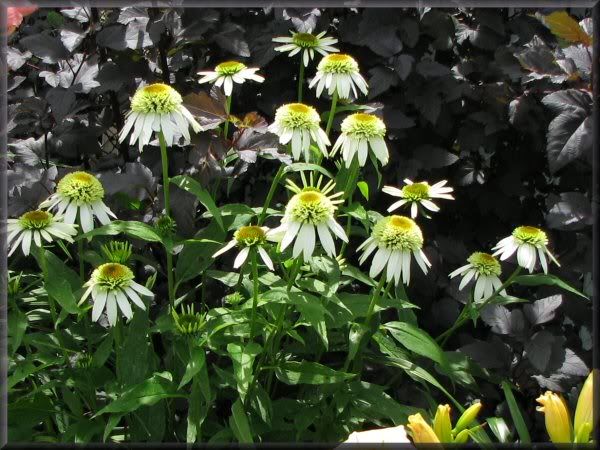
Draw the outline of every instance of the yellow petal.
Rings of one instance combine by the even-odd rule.
[[[559,395],[550,391],[548,391],[536,399],[543,406],[536,408],[540,411],[544,413],[546,429],[552,443],[569,443],[573,441],[573,431],[569,411],[563,398]]]
[[[450,417],[450,413],[451,407],[447,404],[443,405],[439,405],[436,412],[433,423],[433,429],[435,433],[441,442],[452,442],[452,435],[451,433],[452,429]]]
[[[427,424],[419,412],[408,417],[408,423],[407,427],[410,431],[414,443],[441,443],[434,431],[429,424]]]
[[[588,376],[580,392],[574,418],[574,430],[577,432],[583,424],[588,423],[593,424],[593,370]]]

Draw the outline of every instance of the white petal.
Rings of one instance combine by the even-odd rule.
[[[107,297],[107,291],[99,291],[98,295],[93,299],[92,320],[94,322],[98,320],[105,306]]]
[[[114,326],[117,321],[117,306],[116,299],[114,293],[109,291],[107,295],[106,306],[107,317],[109,322],[110,326]]]
[[[246,248],[241,249],[234,261],[234,263],[233,267],[236,269],[240,267],[246,260],[248,256],[250,248],[248,247],[244,247]]]
[[[261,258],[265,264],[269,269],[269,270],[274,271],[274,268],[273,263],[271,259],[266,251],[262,246],[258,246],[258,251],[261,257]]]
[[[120,290],[116,290],[115,295],[119,308],[123,314],[127,319],[131,319],[133,317],[133,313],[130,305],[124,292]]]

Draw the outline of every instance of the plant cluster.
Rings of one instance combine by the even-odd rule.
[[[461,443],[520,442],[589,443],[592,438],[590,351],[590,207],[588,193],[591,114],[591,22],[562,12],[415,9],[411,10],[189,10],[128,7],[121,10],[79,8],[37,10],[10,37],[9,192],[9,440],[83,443],[97,441],[259,442],[282,441]],[[570,394],[576,412],[572,423],[563,392]]]

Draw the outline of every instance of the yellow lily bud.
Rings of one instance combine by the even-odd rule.
[[[433,429],[435,433],[441,442],[452,442],[452,435],[451,433],[452,429],[450,417],[450,413],[451,407],[447,404],[443,405],[439,405],[436,412],[433,423]]]
[[[576,432],[575,439],[574,443],[579,443],[586,444],[590,443],[590,436],[592,429],[592,424],[589,422],[584,422],[579,428]]]
[[[561,396],[550,391],[549,390],[535,400],[543,406],[537,406],[537,410],[543,412],[545,416],[545,421],[546,429],[552,443],[571,443],[573,440],[573,431],[569,411],[565,401]]]
[[[466,428],[475,420],[481,409],[482,405],[480,402],[477,402],[472,405],[466,409],[458,420],[456,426],[453,431],[454,434],[460,433],[464,429]]]
[[[593,421],[593,370],[588,376],[580,392],[574,418],[574,430],[577,435],[579,435],[579,431],[584,424],[589,423],[590,425],[590,432]]]
[[[434,431],[429,424],[427,424],[419,412],[408,417],[408,423],[407,427],[411,431],[411,435],[414,443],[441,443]]]

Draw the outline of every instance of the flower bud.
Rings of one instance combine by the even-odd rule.
[[[434,431],[429,424],[427,424],[419,412],[408,417],[408,422],[409,422],[407,426],[411,432],[411,436],[414,443],[441,443]]]
[[[569,411],[563,398],[559,395],[550,391],[545,391],[547,392],[537,398],[537,402],[543,406],[537,406],[537,410],[543,412],[545,416],[545,421],[546,429],[552,443],[569,443],[573,441],[572,437],[573,433]]]
[[[482,406],[481,402],[477,402],[472,405],[466,409],[458,420],[456,426],[453,431],[454,435],[455,434],[459,433],[470,425],[476,418]]]
[[[452,442],[452,428],[450,418],[450,413],[451,407],[447,404],[443,405],[438,405],[435,417],[434,416],[433,427],[435,433],[441,442]]]
[[[584,428],[584,435],[586,427],[584,425],[589,424],[589,429],[587,433],[589,440],[589,434],[591,431],[593,423],[593,370],[588,376],[580,392],[574,418],[574,431],[577,436],[577,443],[587,443],[587,440],[583,441],[579,440],[580,434],[580,429]]]

